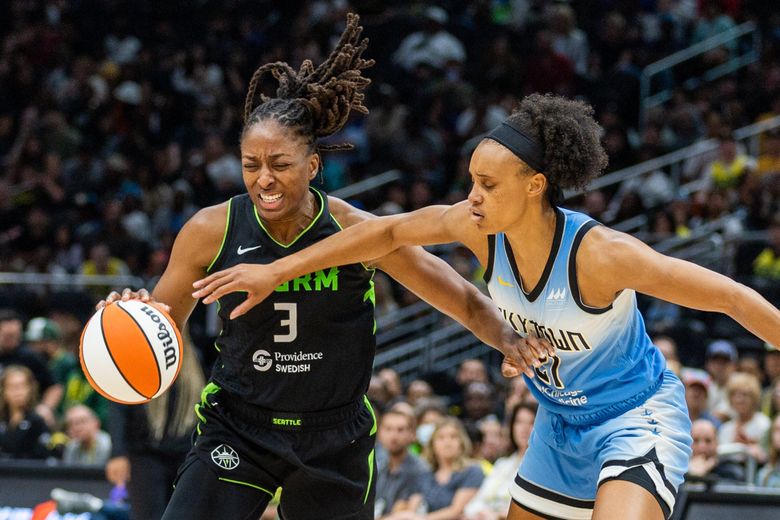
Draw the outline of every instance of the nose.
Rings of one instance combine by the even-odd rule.
[[[270,189],[273,185],[275,179],[270,169],[266,167],[262,167],[259,172],[256,182],[261,189]]]
[[[467,198],[470,204],[475,205],[479,205],[482,201],[482,195],[479,190],[476,184],[473,184],[471,189]]]

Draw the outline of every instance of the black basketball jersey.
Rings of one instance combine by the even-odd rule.
[[[216,383],[250,403],[275,411],[308,412],[338,407],[359,399],[367,391],[376,347],[375,339],[373,271],[358,263],[318,271],[282,284],[266,299],[237,319],[229,319],[230,312],[245,299],[245,293],[230,293],[217,302],[223,328],[215,344],[220,353],[211,376]],[[294,253],[339,231],[341,227],[329,212],[327,196],[311,188],[321,208],[311,224],[289,244],[280,244],[267,232],[248,194],[233,197],[229,203],[226,230],[222,246],[208,272],[213,272],[243,263],[265,264]]]

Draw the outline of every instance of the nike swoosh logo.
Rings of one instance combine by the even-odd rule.
[[[243,255],[243,254],[248,252],[262,247],[261,245],[257,245],[252,247],[244,248],[241,246],[238,247],[237,252],[238,255]]]
[[[514,287],[514,285],[509,282],[507,282],[500,277],[502,276],[498,276],[498,281],[500,285],[510,287]]]

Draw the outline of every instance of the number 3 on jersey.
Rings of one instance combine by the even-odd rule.
[[[274,310],[287,313],[285,318],[280,319],[280,325],[283,327],[287,327],[287,334],[274,334],[274,342],[279,343],[286,343],[293,342],[297,337],[297,303],[274,303]]]
[[[534,369],[537,377],[547,385],[553,385],[559,389],[563,389],[564,385],[559,375],[560,358],[556,356],[551,356],[546,363],[539,367]]]

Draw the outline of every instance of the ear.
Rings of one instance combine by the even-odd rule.
[[[309,161],[309,173],[308,178],[310,181],[314,179],[319,171],[321,162],[321,159],[319,153],[313,153]]]
[[[539,173],[534,173],[529,180],[527,186],[527,192],[529,197],[540,197],[544,195],[546,191],[548,183],[546,178],[543,174]]]

